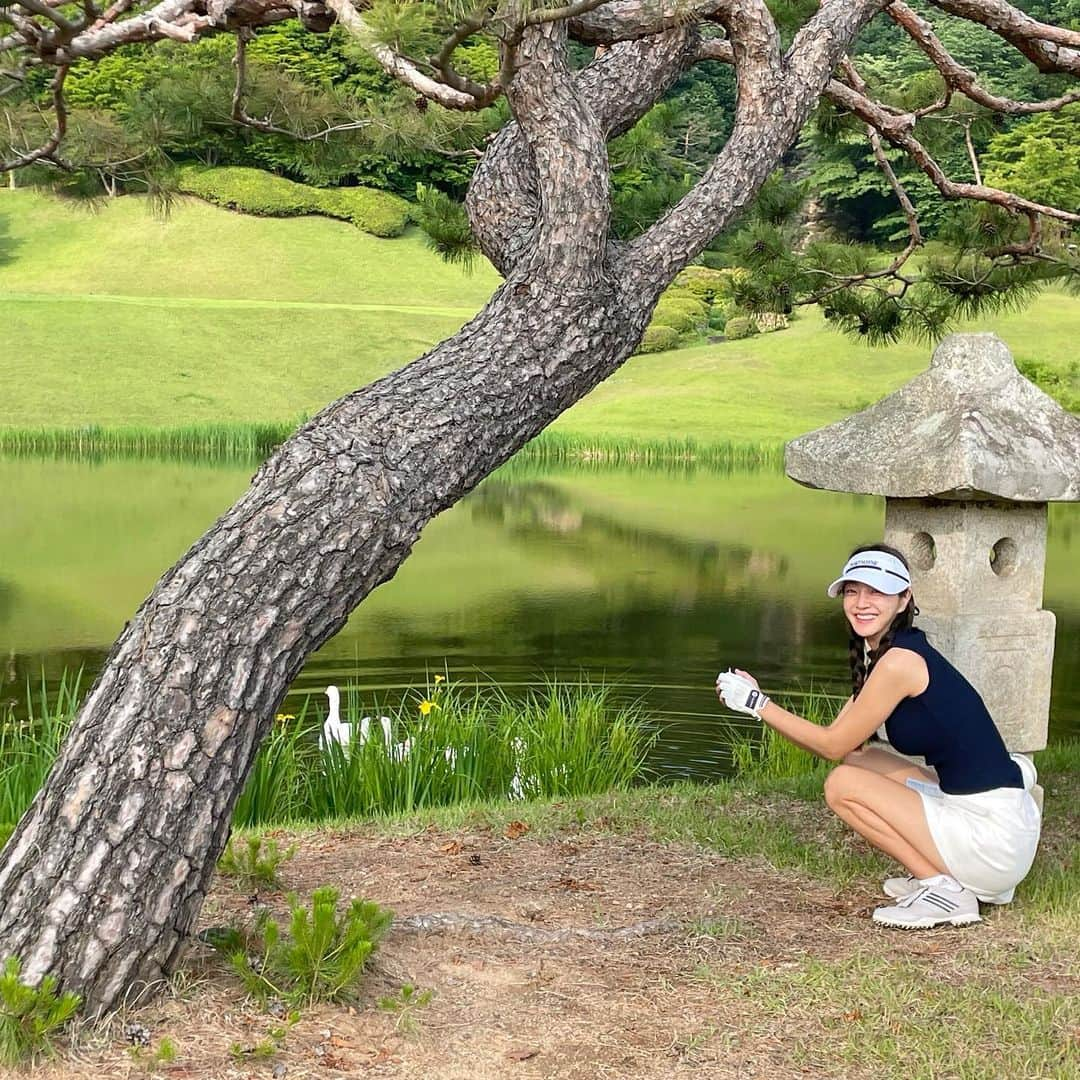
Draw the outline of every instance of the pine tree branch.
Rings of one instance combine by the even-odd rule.
[[[878,102],[834,78],[826,85],[825,96],[872,127],[893,145],[906,152],[911,159],[930,179],[946,199],[964,199],[992,204],[1012,212],[1040,214],[1073,224],[1080,224],[1080,215],[1026,199],[1013,193],[982,184],[969,184],[951,180],[923,144],[914,134],[915,118],[913,114],[899,115],[889,111]]]
[[[67,65],[58,68],[50,85],[52,104],[55,117],[55,124],[53,132],[47,140],[35,149],[9,161],[0,161],[0,174],[30,165],[40,161],[51,160],[61,164],[55,156],[66,132],[68,115],[63,92],[64,85],[69,69]]]
[[[570,18],[569,36],[583,44],[608,45],[623,41],[641,39],[675,27],[687,26],[713,17],[726,4],[727,0],[681,0],[681,2],[657,4],[655,0],[612,0],[593,11]]]
[[[956,61],[933,31],[931,24],[901,0],[895,0],[885,9],[890,18],[907,33],[938,70],[947,88],[946,96],[934,106],[918,111],[922,116],[947,106],[952,92],[959,92],[978,104],[999,113],[1010,115],[1022,115],[1057,110],[1068,104],[1080,100],[1080,90],[1042,101],[1030,102],[1017,101],[994,94],[978,84],[976,73]]]
[[[576,91],[595,114],[608,140],[624,133],[652,108],[691,64],[696,54],[697,35],[693,27],[682,27],[646,39],[618,42],[599,52],[592,62],[576,75]],[[502,128],[489,146],[469,185],[466,202],[474,232],[483,253],[506,277],[531,248],[532,234],[539,210],[539,197],[535,176],[523,135],[515,121]]]
[[[980,24],[1012,45],[1044,73],[1058,72],[1080,74],[1080,32],[1040,22],[1003,0],[929,0],[934,6],[949,14]]]
[[[485,107],[491,103],[470,93],[442,83],[423,74],[415,64],[388,47],[376,41],[370,28],[350,0],[324,0],[326,6],[336,16],[339,23],[363,44],[364,48],[376,59],[386,72],[427,99],[451,109],[474,111]]]
[[[262,133],[281,135],[299,142],[310,142],[328,139],[330,135],[340,132],[364,129],[372,125],[370,120],[350,121],[333,125],[328,124],[318,131],[306,134],[276,125],[267,118],[259,119],[248,114],[245,107],[247,67],[246,62],[246,46],[253,33],[249,28],[242,28],[236,32],[236,46],[233,62],[236,74],[229,118],[239,126],[247,127]]]
[[[523,30],[516,71],[506,91],[508,101],[530,151],[539,195],[538,237],[528,267],[522,268],[530,280],[538,275],[562,288],[593,289],[602,277],[610,215],[606,133],[597,115],[580,93],[566,59],[566,23],[541,23]]]
[[[884,6],[885,0],[823,0],[816,14],[800,29],[786,55],[781,56],[779,34],[764,1],[727,4],[716,13],[730,40],[738,87],[735,121],[731,136],[700,180],[667,214],[632,243],[626,258],[631,273],[647,287],[663,288],[677,270],[696,256],[752,199],[805,123],[832,71],[862,27]],[[699,58],[720,59],[698,50]]]

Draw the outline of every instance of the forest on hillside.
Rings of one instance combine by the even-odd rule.
[[[246,48],[246,113],[258,122],[239,125],[231,114],[236,77],[233,36],[225,34],[190,45],[171,42],[130,46],[72,67],[65,89],[69,112],[66,172],[47,165],[25,171],[17,183],[50,183],[71,194],[167,193],[172,170],[185,164],[251,166],[319,187],[364,185],[416,199],[418,184],[459,202],[487,139],[509,118],[505,100],[475,113],[452,113],[417,97],[386,74],[370,54],[338,25],[318,34],[291,20],[252,32]],[[736,93],[732,68],[716,61],[694,66],[633,129],[610,144],[615,233],[626,238],[639,232],[688,190],[729,135]],[[961,97],[935,117],[929,149],[957,180],[986,179],[1028,198],[1068,209],[1080,207],[1080,103],[1059,111],[1006,119]],[[785,163],[785,175],[814,197],[802,207],[803,218],[845,239],[887,246],[906,237],[905,219],[859,125],[826,102],[817,111]],[[1064,91],[1066,76],[1046,78],[1001,39],[980,25],[934,12],[933,22],[941,40],[960,63],[978,72],[988,90],[1019,100],[1039,100]],[[941,78],[901,28],[887,19],[876,19],[862,32],[855,54],[861,74],[884,101],[912,110],[934,100],[941,90]],[[0,129],[12,146],[30,142],[47,122],[50,71],[31,68],[21,88],[0,98]],[[382,39],[417,49],[432,32],[430,12],[407,0],[376,0],[365,15]],[[897,175],[917,206],[926,239],[947,228],[949,212],[922,171],[890,149]],[[464,74],[481,80],[493,77],[499,64],[497,46],[481,32],[460,46],[455,59]],[[1019,6],[1036,17],[1080,27],[1080,0],[1022,0]],[[772,8],[792,7],[791,25],[796,25],[800,0],[785,0]],[[575,45],[578,63],[587,64],[593,49]]]

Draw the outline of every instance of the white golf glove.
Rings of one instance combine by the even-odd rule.
[[[761,712],[770,700],[750,679],[731,671],[720,673],[717,679],[717,691],[726,706],[731,710],[761,718]]]

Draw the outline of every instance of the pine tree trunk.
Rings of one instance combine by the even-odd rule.
[[[124,994],[161,979],[175,967],[228,835],[232,808],[278,704],[308,655],[337,631],[366,593],[394,575],[427,521],[455,501],[621,362],[638,340],[651,303],[602,280],[586,295],[515,277],[462,332],[401,371],[331,405],[261,468],[245,496],[164,577],[116,643],[46,786],[7,845],[0,863],[0,955],[19,955],[30,982],[50,973],[81,993],[90,1014],[115,1006]]]

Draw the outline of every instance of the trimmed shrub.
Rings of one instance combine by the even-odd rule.
[[[222,207],[259,216],[280,217],[319,214],[347,221],[362,230],[381,237],[394,237],[401,234],[412,216],[408,203],[393,194],[363,187],[324,189],[302,184],[254,168],[182,166],[177,173],[177,186],[181,191]]]
[[[641,342],[636,350],[638,354],[658,353],[676,348],[678,344],[679,334],[677,330],[671,327],[663,325],[651,325],[646,328]]]
[[[707,320],[709,312],[709,306],[696,298],[686,295],[675,295],[669,290],[662,295],[658,305],[670,310],[675,309],[682,310],[702,322]]]
[[[206,168],[197,166],[183,166],[177,172],[177,186],[182,192],[193,195],[219,206],[255,215],[276,217],[293,216],[316,212],[315,189],[257,169],[241,167]]]
[[[356,227],[375,236],[389,238],[400,236],[412,217],[410,205],[403,199],[390,193],[365,187],[331,189],[312,189],[320,196],[319,203],[322,212],[329,216],[348,220]]]
[[[683,270],[675,279],[676,286],[687,291],[706,304],[713,304],[716,298],[730,293],[729,272],[694,265]]]
[[[676,303],[669,304],[662,300],[655,309],[650,325],[673,328],[677,333],[687,332],[695,328],[701,321],[696,314],[688,311]]]
[[[725,337],[730,340],[741,340],[758,333],[758,329],[751,318],[744,316],[736,316],[728,320],[725,326]]]
[[[732,301],[721,299],[714,302],[710,308],[708,324],[711,329],[723,330],[728,320],[736,314],[735,306]]]

